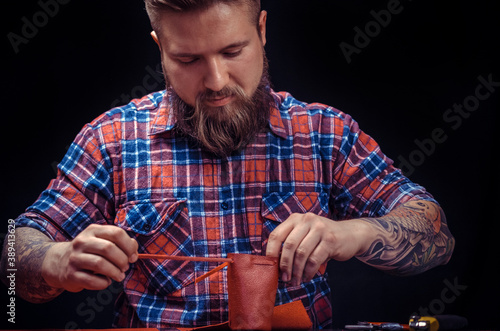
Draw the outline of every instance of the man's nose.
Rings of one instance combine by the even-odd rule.
[[[220,59],[214,58],[207,61],[207,66],[204,81],[205,88],[209,89],[216,92],[221,90],[228,85],[229,81],[229,74],[225,64]]]

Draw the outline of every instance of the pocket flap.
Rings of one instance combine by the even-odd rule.
[[[183,205],[186,200],[168,199],[164,199],[160,200],[150,200],[132,201],[121,205],[115,219],[115,224],[127,231],[131,231],[143,235],[153,235],[168,223],[174,220],[182,210]]]
[[[139,253],[154,254],[162,254],[188,256],[192,256],[194,251],[191,239],[191,227],[185,200],[169,199],[164,199],[133,201],[121,205],[115,219],[115,224],[123,229],[136,239],[139,245]],[[162,261],[154,259],[145,259],[135,262],[135,268],[131,269],[133,273],[126,282],[125,289],[138,287],[148,288],[147,292],[165,296],[170,295],[186,286],[195,278],[194,263],[172,260]]]
[[[261,207],[261,214],[264,218],[279,222],[284,222],[292,213],[305,213],[310,212],[322,216],[328,213],[326,194],[325,193],[311,192],[271,192],[263,197]]]

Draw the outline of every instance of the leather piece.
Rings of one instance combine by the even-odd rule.
[[[140,254],[140,258],[169,259],[194,262],[198,261],[225,262],[212,270],[197,278],[197,282],[228,266],[228,292],[229,322],[199,327],[178,328],[182,331],[195,330],[306,330],[312,329],[312,323],[303,304],[300,300],[274,307],[278,283],[279,272],[278,267],[278,258],[255,255],[229,253],[227,258],[213,258],[178,256],[146,254]]]
[[[312,328],[312,323],[307,313],[301,300],[298,300],[285,304],[274,307],[274,312],[272,318],[272,330],[308,330]]]
[[[234,262],[229,264],[227,273],[228,281],[229,327],[233,330],[272,330],[272,320],[278,283],[278,259],[272,257],[244,254],[234,254],[230,253],[227,257],[232,259]]]
[[[303,305],[302,301],[299,300],[274,307],[272,318],[272,330],[310,330],[312,327],[312,323]],[[191,328],[178,328],[182,331],[203,330],[209,331],[210,330],[231,330],[229,327],[229,322],[220,323],[220,324]]]

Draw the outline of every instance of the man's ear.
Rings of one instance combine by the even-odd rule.
[[[160,45],[158,37],[155,31],[152,31],[150,34],[151,36],[159,47],[160,47]]]
[[[266,43],[266,28],[267,16],[267,12],[264,10],[262,10],[260,14],[259,21],[259,26],[258,26],[261,38],[261,41],[263,45],[264,47]]]

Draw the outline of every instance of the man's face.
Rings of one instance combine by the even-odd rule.
[[[235,96],[208,92],[218,92],[226,88],[239,87],[248,96],[252,96],[260,82],[263,71],[263,47],[265,43],[265,29],[266,13],[262,11],[259,21],[260,37],[249,10],[245,4],[238,3],[234,4],[216,4],[207,9],[184,13],[165,12],[161,13],[160,26],[156,39],[160,47],[163,67],[168,84],[182,100],[194,108],[198,96],[205,93],[202,101],[207,111],[215,111],[223,106],[230,106],[235,100]]]

